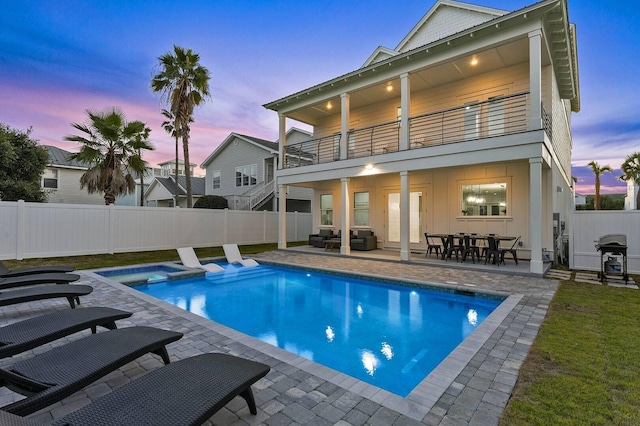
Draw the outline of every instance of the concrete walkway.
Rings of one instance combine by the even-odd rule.
[[[255,258],[265,263],[282,263],[400,279],[434,286],[457,287],[470,291],[506,293],[511,296],[408,396],[403,398],[362,382],[170,305],[89,272],[83,272],[81,283],[92,285],[95,292],[82,299],[82,306],[109,306],[134,312],[132,317],[119,323],[120,327],[135,325],[149,325],[183,332],[186,336],[166,348],[174,361],[204,352],[225,352],[264,362],[272,367],[271,372],[253,386],[259,414],[252,416],[242,399],[236,398],[210,419],[207,424],[224,425],[410,425],[417,424],[440,425],[492,425],[497,423],[516,382],[519,368],[535,337],[557,287],[556,280],[406,263],[309,254],[286,250],[263,253]],[[146,372],[161,366],[162,362],[155,355],[146,355],[61,402],[29,417],[45,422],[60,417]],[[58,309],[69,309],[65,300],[24,303],[0,309],[0,326]],[[0,406],[22,397],[6,389],[0,389]],[[89,334],[84,332],[53,343],[59,345]],[[13,358],[29,357],[48,348],[43,347]],[[14,359],[0,360],[3,368],[11,365]]]

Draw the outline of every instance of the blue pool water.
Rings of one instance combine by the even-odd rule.
[[[204,278],[179,280],[134,287],[140,291],[304,357],[405,397],[417,385],[500,304],[500,300],[456,294],[302,270],[261,265],[254,268],[244,268],[228,265],[225,273],[209,274]]]
[[[152,265],[150,266],[146,266],[130,268],[122,268],[97,272],[100,276],[106,277],[119,282],[132,281],[136,280],[150,282],[163,281],[167,279],[168,273],[179,272],[183,270],[163,265]]]

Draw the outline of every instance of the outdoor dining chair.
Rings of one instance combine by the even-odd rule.
[[[514,241],[510,248],[500,249],[499,248],[500,254],[500,258],[503,264],[505,264],[504,260],[505,254],[510,254],[514,260],[516,265],[518,265],[517,250],[518,245],[521,238],[521,236],[518,236]]]
[[[426,231],[424,234],[427,245],[427,250],[426,257],[428,257],[434,250],[436,254],[436,257],[440,257],[440,254],[442,250],[443,249],[441,244],[439,244],[433,240],[433,237],[429,236],[429,235]]]

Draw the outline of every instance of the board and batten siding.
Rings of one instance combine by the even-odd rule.
[[[411,117],[461,106],[466,102],[477,101],[487,101],[490,97],[525,92],[529,90],[529,66],[527,62],[460,81],[439,86],[432,88],[411,93]],[[362,108],[350,110],[350,128],[360,128],[397,120],[397,109],[400,105],[399,88],[393,97],[387,101],[370,104]],[[324,137],[341,132],[341,118],[339,112],[322,120],[314,127],[314,138]],[[549,85],[545,82],[547,73],[543,73],[543,101],[551,98]]]

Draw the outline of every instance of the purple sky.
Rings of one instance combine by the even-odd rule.
[[[211,99],[196,111],[190,148],[192,162],[199,164],[233,131],[271,140],[277,139],[278,116],[260,105],[359,68],[379,44],[393,49],[436,1],[430,0],[381,1],[341,0],[306,2],[287,0],[257,1],[236,0],[167,1],[103,0],[81,1],[5,0],[0,18],[0,122],[19,129],[33,128],[32,136],[44,144],[51,144],[75,152],[79,145],[61,140],[75,131],[69,123],[85,121],[86,111],[119,106],[129,120],[142,120],[152,128],[151,140],[157,151],[145,157],[152,165],[172,159],[175,142],[161,129],[160,96],[150,90],[150,78],[156,71],[157,57],[171,50],[174,44],[195,50],[211,73]],[[640,149],[640,101],[637,80],[639,35],[636,26],[640,13],[636,0],[569,0],[569,19],[577,25],[582,112],[573,115],[573,175],[578,177],[577,192],[593,194],[593,174],[587,164],[590,160],[618,169],[626,156]],[[533,0],[473,0],[469,2],[511,11],[532,4]],[[602,193],[624,192],[625,184],[616,179],[620,171],[603,175]],[[289,120],[288,125],[304,126]]]

